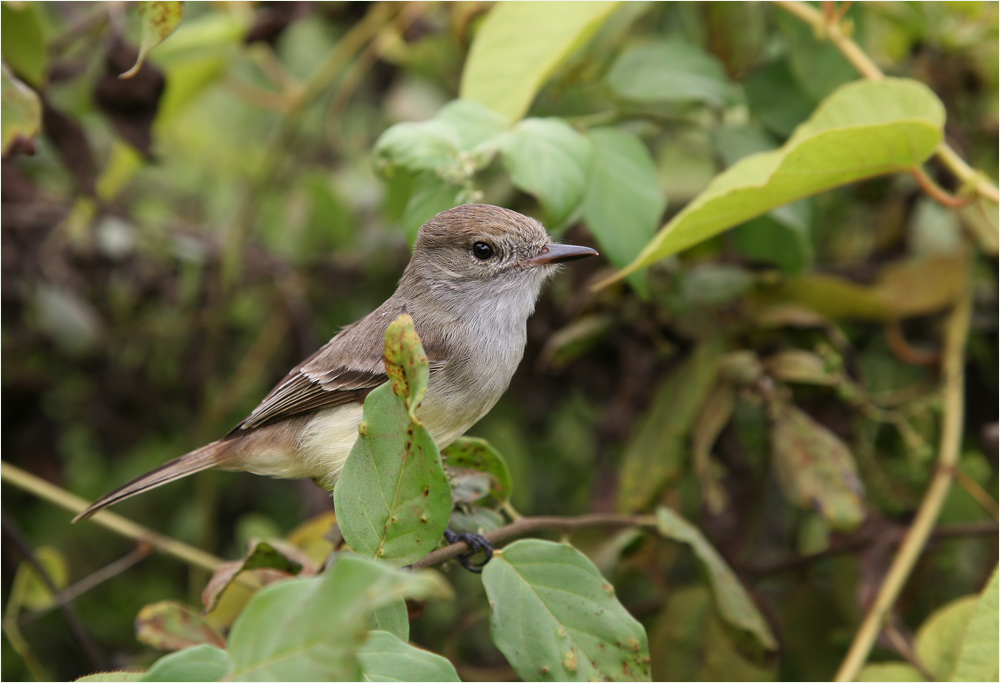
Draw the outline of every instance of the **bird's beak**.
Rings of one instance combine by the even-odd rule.
[[[598,252],[592,248],[565,244],[558,244],[550,243],[543,248],[540,253],[530,259],[526,262],[529,267],[535,267],[556,264],[581,259],[589,256],[598,255]]]

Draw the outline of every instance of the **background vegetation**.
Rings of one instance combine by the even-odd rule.
[[[606,577],[648,636],[652,678],[677,679],[979,678],[996,676],[997,448],[997,7],[995,3],[563,3],[265,3],[189,4],[172,34],[171,3],[123,4],[3,3],[3,259],[4,595],[3,679],[69,678],[112,668],[147,669],[163,652],[200,642],[219,645],[246,595],[205,623],[199,613],[210,570],[257,547],[257,582],[318,570],[329,548],[330,497],[312,484],[208,472],[129,501],[119,512],[163,537],[124,525],[68,524],[73,493],[88,499],[227,431],[293,366],[346,324],[374,309],[394,288],[416,228],[437,211],[475,199],[537,216],[568,242],[596,245],[603,257],[572,264],[548,289],[529,323],[526,357],[503,401],[472,431],[501,452],[510,469],[509,504],[523,515],[574,517],[538,524],[531,535],[572,541]],[[379,574],[389,595],[411,599],[411,642],[446,656],[463,679],[502,680],[528,676],[490,625],[489,584],[446,563],[447,586]],[[119,78],[156,39],[158,10],[170,34],[129,80]],[[985,668],[968,670],[966,634],[985,634]],[[976,606],[992,574],[991,613]]]

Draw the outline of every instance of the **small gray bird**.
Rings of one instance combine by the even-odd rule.
[[[416,414],[443,450],[485,415],[504,393],[522,357],[526,340],[526,320],[532,313],[544,281],[556,271],[556,264],[597,254],[590,248],[553,243],[540,222],[497,206],[471,204],[443,211],[420,228],[413,254],[393,295],[370,315],[347,327],[292,371],[267,396],[259,406],[223,438],[173,460],[106,495],[75,517],[74,522],[127,498],[194,473],[213,468],[286,478],[310,478],[331,491],[358,435],[364,400],[369,392],[387,381],[383,360],[385,330],[404,308],[410,313],[431,364],[428,390]]]

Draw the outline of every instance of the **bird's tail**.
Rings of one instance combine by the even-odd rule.
[[[195,473],[217,466],[227,459],[230,443],[226,441],[216,441],[164,464],[157,468],[136,478],[101,498],[77,515],[72,521],[74,523],[87,518],[101,510],[133,496]]]

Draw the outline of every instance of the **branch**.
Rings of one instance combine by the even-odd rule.
[[[840,17],[834,15],[829,22],[823,12],[800,0],[777,0],[776,5],[810,25],[818,35],[826,37],[865,78],[878,81],[884,79],[885,75],[881,70],[856,43],[842,31]],[[935,152],[939,160],[953,173],[963,186],[995,203],[1000,203],[1000,192],[995,184],[981,172],[970,167],[946,142],[942,141]]]
[[[482,535],[492,544],[499,543],[516,536],[539,530],[559,530],[567,532],[583,528],[598,526],[612,527],[627,526],[655,527],[655,518],[647,515],[632,515],[612,513],[599,513],[570,517],[527,517],[519,519],[505,526]],[[425,568],[469,552],[470,548],[465,542],[458,542],[434,551],[410,565],[414,569]]]
[[[190,564],[213,572],[223,565],[223,560],[199,549],[156,532],[112,512],[102,511],[90,518],[97,524],[124,536],[140,542],[146,542],[158,550]],[[89,504],[86,500],[6,462],[0,461],[0,480],[15,486],[76,514],[87,508]]]
[[[937,467],[915,517],[897,553],[872,605],[855,636],[854,641],[835,678],[836,681],[854,681],[865,663],[886,617],[902,590],[933,529],[952,483],[953,475],[960,453],[964,412],[964,351],[970,327],[972,300],[971,287],[967,284],[965,294],[949,315],[946,326],[942,372],[944,407]]]

